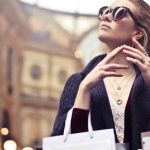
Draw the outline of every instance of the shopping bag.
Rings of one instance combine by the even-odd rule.
[[[84,132],[80,133],[70,134],[70,128],[72,113],[72,108],[68,113],[67,118],[65,122],[65,126],[64,133],[63,135],[51,137],[47,137],[43,139],[43,150],[116,150],[115,141],[114,130],[112,129],[103,130],[93,131],[91,123],[91,117],[89,112],[88,123],[88,132]]]
[[[141,135],[141,141],[143,150],[150,150],[150,131],[146,131],[148,132],[142,132]]]

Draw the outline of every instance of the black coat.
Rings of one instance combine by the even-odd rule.
[[[139,70],[135,67],[137,75],[134,83],[132,88],[131,99],[131,109],[132,131],[132,150],[136,150],[141,147],[141,132],[150,131],[150,89],[145,83],[141,74]],[[87,74],[107,55],[101,55],[96,57],[79,73],[73,74],[68,80],[64,88],[63,92],[61,96],[59,109],[55,122],[52,134],[52,136],[58,135],[62,135],[63,133],[67,112],[71,109],[74,103],[78,89],[80,83]],[[114,128],[113,116],[112,115],[111,108],[109,102],[103,80],[98,83],[98,85],[91,90],[91,117],[92,125],[94,130],[98,130],[105,129]]]

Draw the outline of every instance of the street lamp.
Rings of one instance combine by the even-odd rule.
[[[4,142],[4,150],[16,150],[17,149],[17,145],[15,141],[11,140],[8,140]]]
[[[9,133],[9,132],[8,128],[1,128],[1,134],[4,135],[8,135]]]

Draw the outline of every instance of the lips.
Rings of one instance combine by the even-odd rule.
[[[109,25],[106,24],[102,24],[101,23],[100,28],[104,28],[111,29]]]

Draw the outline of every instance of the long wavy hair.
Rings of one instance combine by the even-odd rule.
[[[139,41],[142,46],[144,47],[150,57],[150,5],[149,5],[143,0],[127,0],[133,3],[137,8],[136,14],[135,15],[140,22],[140,23],[145,27],[140,29],[143,31],[144,35]]]

